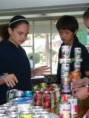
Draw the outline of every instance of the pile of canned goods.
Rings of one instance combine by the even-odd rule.
[[[50,113],[43,109],[42,107],[38,106],[30,106],[30,105],[26,103],[9,106],[11,105],[7,103],[8,104],[5,104],[1,106],[0,107],[0,118],[51,118]]]
[[[56,108],[57,110],[57,104],[59,104],[60,100],[60,87],[56,84],[52,84],[45,90],[41,89],[34,92],[34,98],[33,96],[34,100],[34,106],[42,106],[46,111],[50,112],[57,113]]]
[[[56,112],[56,106],[58,102],[59,104],[60,98],[60,89],[58,85],[56,84],[52,84],[48,87],[44,86],[45,84],[46,83],[41,83],[41,87],[42,86],[38,92],[38,90],[34,91],[34,93],[31,91],[21,91],[16,89],[12,89],[7,92],[7,103],[0,106],[0,118],[2,117],[5,118],[51,118],[50,113],[51,112],[57,113]]]

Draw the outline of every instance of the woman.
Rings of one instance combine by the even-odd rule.
[[[2,40],[2,42],[0,44],[0,76],[1,74],[0,81],[0,104],[2,104],[6,102],[6,93],[9,89],[13,88],[21,90],[31,90],[31,70],[30,66],[29,61],[26,54],[24,50],[20,45],[26,40],[27,35],[29,32],[29,23],[27,19],[25,17],[21,16],[14,16],[10,21],[8,29],[9,37],[10,38],[6,40]],[[47,70],[46,66],[45,66],[34,70],[33,75],[36,74],[43,74],[46,68]]]

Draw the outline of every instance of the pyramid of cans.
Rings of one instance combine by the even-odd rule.
[[[77,47],[74,50],[74,57],[73,59],[69,58],[70,56],[70,52],[71,48],[69,46],[65,45],[63,47],[62,45],[61,55],[61,59],[60,57],[59,62],[61,65],[61,101],[59,105],[59,114],[60,118],[75,118],[78,112],[78,99],[72,96],[71,90],[72,84],[71,79],[76,79],[80,78],[80,71],[82,59],[81,58],[81,48]],[[74,65],[74,69],[71,73],[70,70],[70,64],[73,63]]]

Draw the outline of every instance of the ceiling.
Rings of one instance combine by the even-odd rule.
[[[74,15],[78,17],[81,17],[86,8],[89,6],[89,0],[62,0],[60,3],[60,0],[0,0],[0,22],[6,22],[11,18],[12,18],[13,15],[17,15],[18,14],[23,15],[30,19],[35,20],[44,18],[42,19],[47,18],[45,19],[50,18],[48,19],[52,18],[55,19],[55,17],[58,17],[64,14],[70,14]]]

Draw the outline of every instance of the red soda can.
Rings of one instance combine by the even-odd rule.
[[[50,111],[51,107],[51,99],[50,92],[48,91],[44,91],[43,96],[43,108],[47,110],[48,111]]]
[[[34,106],[42,106],[42,96],[40,91],[36,91],[34,94]]]

